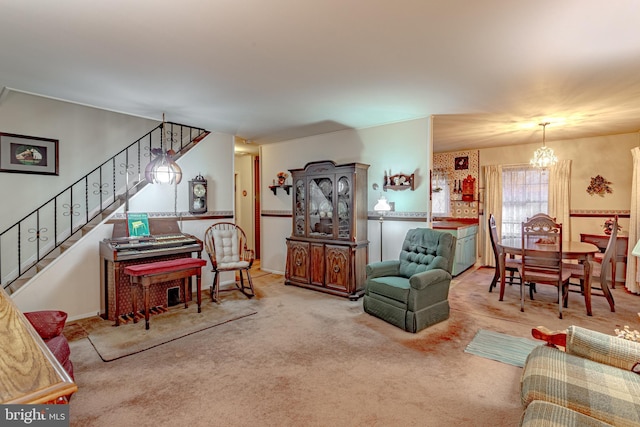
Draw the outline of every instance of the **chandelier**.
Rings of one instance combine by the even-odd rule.
[[[530,162],[531,165],[537,168],[547,168],[557,163],[558,160],[551,148],[545,146],[545,136],[546,126],[550,124],[549,122],[548,122],[538,124],[543,127],[543,136],[542,147],[538,148],[534,153],[533,157]]]

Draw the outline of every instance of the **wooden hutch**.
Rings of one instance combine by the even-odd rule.
[[[366,278],[365,268],[368,262],[367,209],[367,174],[369,165],[358,163],[337,165],[332,161],[309,162],[304,168],[290,170],[293,183],[292,205],[293,209],[293,228],[291,237],[287,238],[287,256],[285,276],[285,284],[299,286],[356,300],[363,295]]]

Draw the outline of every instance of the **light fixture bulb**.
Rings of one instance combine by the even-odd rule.
[[[531,166],[538,168],[544,169],[554,165],[558,162],[558,158],[555,156],[554,151],[550,148],[545,146],[546,127],[550,122],[548,122],[538,124],[543,127],[543,136],[542,147],[538,148],[534,153],[533,157],[530,161]]]

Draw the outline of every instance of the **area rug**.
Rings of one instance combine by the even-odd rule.
[[[528,354],[537,346],[545,343],[526,338],[516,337],[501,333],[480,329],[465,349],[465,352],[486,358],[520,367],[523,367]]]
[[[106,362],[122,358],[213,327],[248,317],[257,313],[253,300],[235,301],[225,301],[219,304],[204,300],[201,313],[197,313],[197,305],[192,302],[186,310],[181,306],[172,307],[167,312],[152,316],[150,320],[150,329],[146,331],[144,317],[136,323],[131,322],[115,327],[113,321],[104,320],[97,324],[92,325],[88,338],[102,360]]]

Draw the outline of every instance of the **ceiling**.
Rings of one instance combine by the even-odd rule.
[[[538,122],[547,122],[546,141],[635,132],[640,128],[640,3],[636,0],[548,0],[526,1],[500,0],[209,0],[103,0],[1,0],[0,27],[0,86],[159,120],[165,112],[167,120],[235,135],[250,146],[352,128],[362,128],[434,115],[434,151],[448,151],[536,142],[543,138]]]

